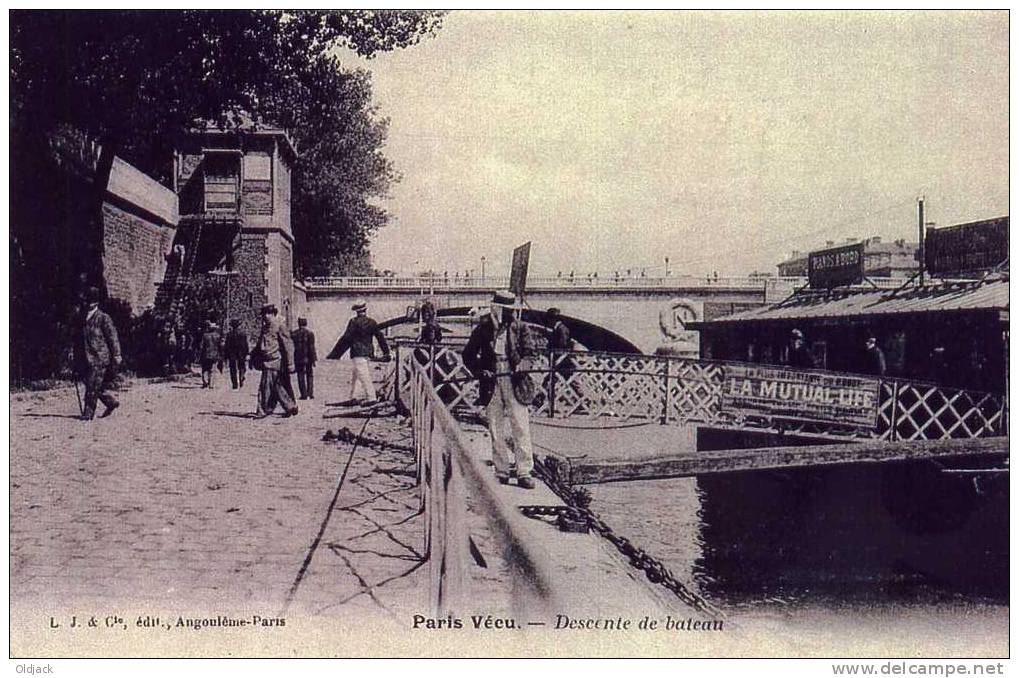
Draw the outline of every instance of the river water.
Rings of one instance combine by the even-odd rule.
[[[745,625],[775,637],[797,638],[799,652],[861,654],[990,655],[1007,651],[1008,607],[1008,480],[982,483],[978,492],[969,478],[949,476],[925,464],[887,464],[876,467],[844,467],[822,470],[729,474],[710,477],[619,482],[590,486],[593,510],[620,534],[664,562],[677,577]]]

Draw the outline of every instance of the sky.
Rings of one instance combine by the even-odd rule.
[[[926,219],[942,226],[1008,214],[1008,13],[907,13],[457,12],[450,13],[436,36],[410,48],[352,64],[371,70],[378,110],[391,124],[385,152],[404,177],[384,204],[395,218],[371,244],[375,267],[404,273],[479,270],[484,256],[488,275],[508,272],[513,247],[532,240],[530,275],[647,270],[648,275],[663,273],[669,256],[671,273],[739,275],[757,270],[771,272],[793,250],[806,251],[854,237],[917,238],[917,196],[925,196]]]

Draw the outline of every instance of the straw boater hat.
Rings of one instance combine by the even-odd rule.
[[[515,309],[517,306],[517,299],[514,293],[507,291],[495,291],[491,303],[493,305],[501,306],[505,308]]]
[[[360,298],[352,307],[352,311],[359,312],[366,311],[368,306],[366,301]]]

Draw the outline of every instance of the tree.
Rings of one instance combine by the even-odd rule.
[[[411,46],[440,29],[443,13],[396,10],[291,12],[260,10],[115,11],[12,11],[10,15],[12,211],[11,215],[12,307],[20,305],[25,319],[52,294],[70,295],[69,290],[36,289],[38,280],[47,278],[38,268],[55,256],[66,256],[60,287],[102,283],[102,200],[115,154],[169,185],[172,151],[179,136],[200,118],[225,124],[242,114],[291,129],[302,155],[293,191],[293,226],[298,239],[298,267],[303,273],[334,272],[331,260],[343,253],[363,258],[370,233],[386,224],[387,213],[375,203],[398,176],[381,152],[387,125],[371,104],[370,78],[364,71],[343,69],[338,49],[346,46],[367,59],[382,51]],[[53,131],[69,125],[103,144],[91,195],[83,200],[86,215],[71,233],[80,245],[54,252],[36,217],[46,206],[37,185],[48,177],[44,157]],[[52,309],[54,318],[65,314],[64,307]]]
[[[368,59],[381,51],[407,47],[438,31],[443,13],[396,10],[356,11],[126,11],[95,12],[15,11],[11,13],[11,57],[12,131],[18,137],[37,140],[61,124],[69,124],[100,140],[106,153],[100,163],[100,180],[115,154],[168,183],[171,153],[178,135],[199,119],[227,122],[239,112],[291,129],[304,156],[295,184],[296,229],[312,240],[319,238],[310,221],[330,230],[328,253],[363,249],[367,234],[385,224],[386,213],[365,200],[383,195],[396,174],[380,152],[387,124],[376,116],[367,72],[341,68],[337,48],[347,46]],[[329,268],[327,263],[314,261],[306,247],[300,260],[312,268]],[[342,188],[340,199],[325,192]]]

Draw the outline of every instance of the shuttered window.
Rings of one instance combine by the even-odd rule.
[[[205,211],[223,211],[236,212],[238,207],[239,160],[238,156],[231,156],[207,155],[205,159]]]

